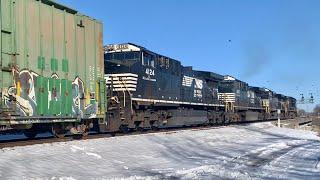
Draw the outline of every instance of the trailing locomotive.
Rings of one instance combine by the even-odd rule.
[[[240,121],[255,121],[259,120],[272,119],[277,117],[277,109],[281,109],[281,118],[292,118],[296,115],[295,102],[294,98],[276,94],[264,88],[251,87],[246,83],[229,76],[224,76],[210,72],[198,71],[193,70],[192,67],[185,67],[181,65],[180,61],[155,53],[143,47],[130,43],[122,44],[109,45],[105,47],[105,77],[107,85],[107,131],[113,131],[133,129],[156,128],[163,128],[167,127],[209,124],[222,124]]]

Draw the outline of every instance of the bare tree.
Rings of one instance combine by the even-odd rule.
[[[313,111],[314,115],[319,115],[320,113],[320,104],[316,105],[316,106]]]

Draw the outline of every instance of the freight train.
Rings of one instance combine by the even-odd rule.
[[[117,44],[105,46],[105,76],[107,87],[107,109],[106,113],[109,129],[127,131],[131,129],[143,129],[150,128],[154,129],[180,126],[226,124],[232,122],[255,121],[273,119],[279,118],[286,119],[296,117],[296,99],[276,93],[266,88],[252,87],[246,83],[231,76],[224,76],[211,72],[193,70],[192,67],[184,67],[180,61],[174,59],[151,51],[141,46],[130,43],[124,44]]]
[[[102,23],[92,18],[81,14],[75,10],[50,0],[0,0],[0,41],[1,56],[0,81],[0,133],[22,132],[29,138],[35,137],[38,133],[50,131],[57,137],[62,137],[67,133],[87,135],[90,130],[101,132],[110,132],[165,128],[170,127],[204,125],[225,124],[232,122],[274,119],[279,115],[284,119],[296,117],[296,102],[294,98],[275,93],[265,88],[253,87],[231,76],[223,76],[212,72],[196,71],[189,67],[184,67],[180,61],[153,52],[145,48],[131,43],[110,45],[103,47]]]

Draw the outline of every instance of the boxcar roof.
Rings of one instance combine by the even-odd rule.
[[[58,9],[63,10],[65,10],[69,13],[73,14],[77,14],[79,12],[75,10],[66,6],[56,2],[52,0],[42,0],[41,2],[48,5],[53,6]]]

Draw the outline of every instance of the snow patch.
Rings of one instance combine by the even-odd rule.
[[[85,147],[81,147],[73,145],[72,144],[70,148],[73,153],[81,152],[79,153],[94,157],[98,159],[103,159],[101,158],[103,157],[98,154],[91,152],[87,151]]]
[[[264,147],[251,151],[251,153],[256,153],[260,156],[266,156],[283,149],[285,149],[291,146],[286,145],[288,144],[284,142],[281,143],[271,144],[271,145]]]
[[[230,169],[226,169],[226,168],[219,165],[208,165],[204,166],[201,166],[199,167],[186,170],[179,170],[172,176],[176,176],[183,179],[197,179],[200,177],[212,177],[218,178],[220,177],[236,179],[250,179],[250,177],[247,173],[243,172],[235,171],[230,171]]]
[[[263,123],[245,126],[230,126],[197,131],[191,130],[185,130],[167,134],[163,132],[158,133],[89,140],[36,145],[4,149],[1,150],[0,167],[0,179],[19,179],[26,177],[25,179],[59,179],[63,180],[101,179],[200,179],[318,179],[320,172],[319,158],[320,150],[320,138],[314,133],[306,131],[278,128],[268,123]]]
[[[85,148],[84,147],[80,147],[73,145],[72,144],[71,148],[70,148],[72,152],[85,151]]]
[[[77,180],[75,178],[71,177],[54,177],[50,178],[50,180]],[[38,180],[40,180],[40,178],[35,178]]]
[[[99,155],[95,153],[85,152],[86,155],[91,156],[92,156],[98,159],[102,159],[103,158]]]
[[[132,177],[124,178],[116,178],[110,180],[159,180],[160,178],[156,176],[130,176]]]

